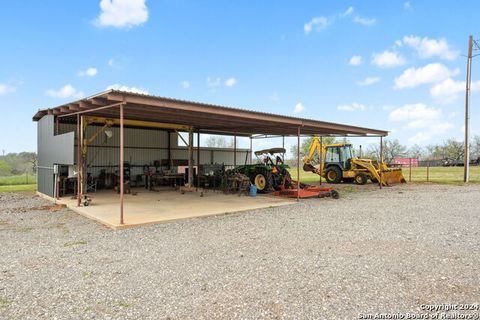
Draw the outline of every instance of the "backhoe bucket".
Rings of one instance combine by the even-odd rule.
[[[387,185],[392,185],[402,183],[406,183],[406,181],[403,176],[402,171],[403,170],[394,168],[396,169],[389,168],[391,169],[384,170],[382,173],[382,179],[384,184]]]
[[[303,170],[307,172],[311,172],[316,173],[316,172],[318,169],[316,167],[309,163],[305,163],[303,166]]]

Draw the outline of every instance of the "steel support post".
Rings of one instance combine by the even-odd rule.
[[[236,166],[237,161],[236,163],[237,148],[237,137],[235,133],[234,138],[234,169]]]
[[[193,186],[193,140],[193,131],[191,130],[189,130],[188,135],[188,171],[189,169],[188,176],[188,184],[189,188],[192,188]]]
[[[124,113],[123,104],[121,104],[120,107],[120,224],[124,224]]]
[[[171,149],[171,133],[169,130],[167,133],[168,140],[167,144],[168,152],[167,156],[168,160],[168,168],[169,170],[174,166],[172,166]]]
[[[81,184],[80,172],[81,164],[81,141],[80,134],[81,136],[80,121],[80,116],[81,115],[77,114],[77,189],[77,206],[80,206],[81,202],[80,186]]]
[[[197,130],[197,164],[196,162],[197,167],[197,178],[200,172],[200,130]],[[199,183],[198,178],[197,179],[197,187],[199,187]]]
[[[299,201],[300,185],[300,127],[298,127],[297,132],[297,202]]]
[[[383,136],[381,136],[380,139],[380,157],[379,161],[380,175],[379,188],[382,189],[383,173],[382,164],[383,166]]]
[[[252,149],[253,151],[252,144],[252,136],[250,136],[250,149],[249,147],[250,153],[250,164],[252,164],[253,158]]]
[[[323,171],[323,136],[320,136],[320,142],[319,159],[319,184],[322,185],[322,175],[321,175]]]
[[[81,114],[80,117],[80,135],[81,157],[80,178],[81,182],[80,187],[80,193],[82,196],[85,192],[84,188],[85,182],[85,176],[84,178],[85,172],[85,168],[86,160],[84,154],[84,139],[85,135],[84,122],[85,121],[83,116]]]

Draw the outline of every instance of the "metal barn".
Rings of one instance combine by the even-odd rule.
[[[185,185],[192,188],[199,184],[199,178],[203,171],[220,166],[232,167],[252,161],[251,140],[261,138],[295,136],[300,142],[300,136],[323,135],[385,137],[389,132],[379,130],[265,113],[208,104],[113,90],[109,90],[83,99],[52,108],[39,110],[32,119],[38,123],[38,193],[53,200],[62,202],[78,212],[115,228],[187,217],[196,216],[196,210],[202,215],[222,213],[229,210],[234,211],[236,201],[239,210],[288,204],[292,202],[270,197],[239,200],[211,193],[202,199],[192,194],[181,195],[173,189],[152,193],[142,189],[148,182],[150,170],[161,171],[167,185]],[[204,134],[214,134],[234,137],[232,148],[208,148],[200,145],[200,137]],[[237,137],[249,137],[250,149],[237,148]],[[138,196],[125,195],[126,179],[130,183],[128,187],[139,187]],[[87,208],[83,202],[85,194],[94,194],[92,205]],[[161,201],[166,207],[156,208],[153,204]],[[224,202],[224,207],[214,211],[215,206]],[[147,202],[153,205],[144,208]]]

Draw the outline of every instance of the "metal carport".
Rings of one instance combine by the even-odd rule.
[[[124,126],[139,127],[146,127],[151,126],[173,130],[188,131],[189,135],[188,144],[188,164],[189,168],[188,183],[192,187],[193,177],[193,132],[201,133],[243,136],[253,138],[277,136],[296,136],[298,141],[297,156],[297,165],[299,161],[300,135],[310,136],[314,135],[323,136],[361,136],[382,137],[389,135],[387,131],[301,118],[285,116],[236,108],[135,93],[113,90],[108,90],[98,94],[52,108],[39,110],[33,117],[33,121],[38,121],[45,116],[49,115],[54,117],[57,134],[59,124],[64,123],[76,124],[77,130],[77,155],[78,185],[84,185],[79,181],[84,178],[81,151],[83,140],[82,122],[85,117],[89,117],[90,121],[95,121],[95,117],[99,119],[115,119],[115,123],[120,129],[120,222],[123,225],[123,184]],[[82,192],[77,196],[79,206]],[[297,181],[299,176],[300,169],[298,164]]]

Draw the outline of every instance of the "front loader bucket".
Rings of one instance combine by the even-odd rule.
[[[402,170],[400,169],[388,169],[382,172],[382,180],[385,185],[392,185],[402,183],[406,183],[406,181],[404,177],[403,178]]]

